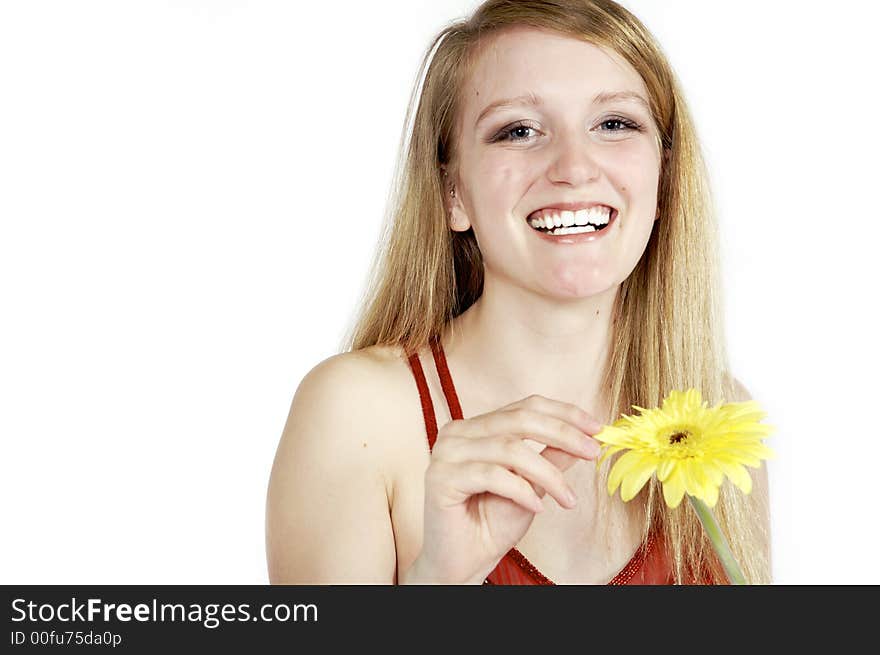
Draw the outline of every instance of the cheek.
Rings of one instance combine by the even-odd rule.
[[[503,229],[504,217],[509,215],[521,196],[528,178],[526,170],[507,159],[487,158],[474,170],[472,179],[476,185],[469,194],[471,203],[471,219],[475,226],[476,231],[489,235]]]
[[[643,201],[653,202],[659,180],[659,157],[646,142],[632,143],[632,147],[622,148],[608,162],[607,172],[612,181],[628,201],[637,205]]]
[[[473,179],[478,180],[480,187],[475,194],[486,202],[492,202],[496,200],[505,200],[504,196],[499,197],[499,193],[512,190],[525,179],[527,171],[524,166],[520,166],[509,158],[488,157],[481,162]]]

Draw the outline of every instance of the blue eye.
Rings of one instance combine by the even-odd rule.
[[[529,138],[522,136],[511,136],[517,132],[521,133],[528,130],[534,131],[537,129],[523,122],[519,122],[502,129],[496,136],[491,139],[491,142],[509,141],[514,142],[525,141]]]
[[[491,143],[500,142],[520,142],[527,141],[530,139],[521,133],[529,130],[536,131],[538,129],[525,122],[521,121],[505,127],[494,137],[490,141]],[[627,119],[620,117],[612,117],[603,121],[600,125],[604,125],[615,124],[623,127],[616,129],[606,129],[601,131],[614,133],[632,130],[642,131],[641,126]],[[521,136],[514,134],[519,132]]]
[[[641,130],[641,126],[627,119],[616,117],[607,119],[601,123],[601,125],[614,124],[619,124],[624,126],[628,130]],[[626,131],[622,129],[618,129],[616,130],[608,130],[613,132]]]

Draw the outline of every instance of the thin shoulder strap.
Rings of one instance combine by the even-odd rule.
[[[447,364],[446,357],[438,337],[430,341],[433,356],[437,369],[441,383],[442,388],[445,395],[452,419],[459,420],[463,418],[462,411],[460,405]]]
[[[424,373],[417,352],[413,352],[408,359],[418,390],[426,429],[429,451],[432,451],[437,435],[437,425],[430,394]]]

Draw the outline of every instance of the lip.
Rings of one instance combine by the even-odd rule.
[[[619,213],[617,209],[612,209],[609,222],[605,228],[600,231],[555,236],[541,232],[533,228],[526,222],[526,226],[529,231],[544,240],[557,245],[566,244],[576,244],[586,242],[599,241],[609,234],[614,227]],[[603,203],[592,203],[595,204],[605,204]]]

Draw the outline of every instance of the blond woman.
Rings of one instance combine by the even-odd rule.
[[[720,582],[726,579],[688,503],[669,510],[653,480],[628,504],[604,491],[609,463],[596,467],[597,431],[634,405],[654,406],[671,390],[696,386],[711,403],[749,398],[729,369],[722,330],[716,222],[697,135],[677,79],[656,41],[637,18],[612,0],[489,1],[436,36],[422,64],[424,82],[415,90],[384,250],[378,255],[371,291],[343,352],[320,363],[305,376],[295,394],[271,475],[267,513],[267,549],[271,582],[302,584],[651,584]],[[725,485],[715,512],[749,582],[770,581],[766,469],[761,468],[749,497]]]

